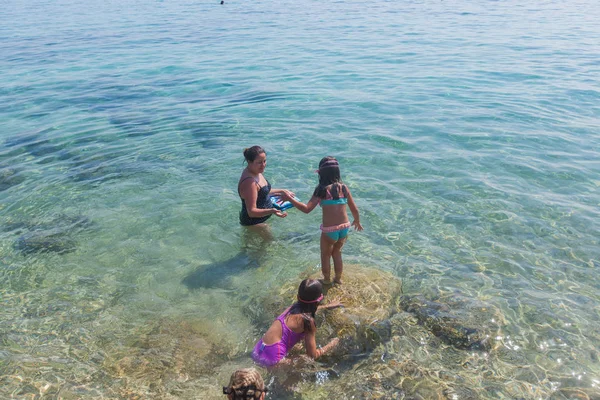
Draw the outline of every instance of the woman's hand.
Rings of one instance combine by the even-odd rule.
[[[352,225],[355,229],[357,231],[362,231],[363,229],[362,224],[361,226],[360,221],[356,220],[355,219],[352,223]]]
[[[293,192],[292,192],[288,190],[282,189],[280,195],[282,200],[285,201],[289,201],[296,196],[295,195]]]
[[[278,217],[283,218],[285,218],[287,216],[287,212],[278,210],[274,208],[271,210],[275,211],[272,213]]]

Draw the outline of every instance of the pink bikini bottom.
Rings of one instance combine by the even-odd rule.
[[[323,233],[331,233],[345,229],[349,229],[351,225],[350,222],[348,222],[337,225],[325,227],[321,224],[320,229]]]
[[[320,226],[321,231],[325,234],[330,238],[336,242],[347,237],[349,229],[351,225],[348,221],[345,223],[333,226],[326,227]]]

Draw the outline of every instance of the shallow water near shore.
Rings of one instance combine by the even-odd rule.
[[[72,0],[20,2],[8,0],[0,14],[0,336],[0,398],[138,398],[219,399],[233,369],[252,365],[248,352],[275,316],[266,304],[309,271],[319,273],[319,209],[307,216],[292,209],[286,219],[270,219],[273,242],[250,240],[237,222],[240,203],[236,191],[244,147],[259,144],[268,149],[267,177],[274,187],[286,187],[307,200],[315,186],[317,161],[325,155],[335,155],[360,210],[364,232],[351,234],[343,252],[345,261],[402,279],[402,293],[447,305],[457,320],[491,329],[493,345],[487,350],[464,350],[442,341],[411,313],[397,308],[355,341],[365,352],[334,354],[318,362],[298,366],[298,371],[264,372],[276,399],[364,398],[535,399],[600,398],[600,61],[600,6],[588,0],[523,4],[514,1],[458,2],[421,1],[251,2],[77,2]]]

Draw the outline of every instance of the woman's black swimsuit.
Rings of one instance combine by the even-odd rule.
[[[238,195],[239,193],[239,185],[244,181],[248,179],[254,179],[255,183],[259,186],[259,190],[257,196],[256,204],[257,208],[262,209],[269,209],[273,207],[272,201],[269,196],[271,190],[271,186],[269,182],[264,186],[260,187],[259,183],[257,179],[252,177],[246,177],[239,183],[238,188]],[[248,215],[247,207],[244,199],[240,196],[242,204],[242,208],[239,214],[240,224],[244,226],[249,226],[259,224],[264,222],[268,220],[272,215],[268,215],[263,217],[253,218]]]

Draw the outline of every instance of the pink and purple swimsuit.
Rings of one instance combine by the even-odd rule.
[[[253,360],[263,366],[273,366],[283,359],[294,346],[297,343],[304,337],[304,333],[298,333],[294,332],[286,325],[285,320],[286,317],[289,313],[291,307],[287,309],[276,319],[280,321],[282,328],[282,337],[278,342],[268,345],[263,342],[262,337],[257,343],[252,353]]]

